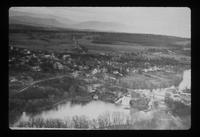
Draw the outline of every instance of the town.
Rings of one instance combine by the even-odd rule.
[[[121,84],[120,79],[127,76],[131,73],[140,74],[144,74],[150,72],[165,71],[173,71],[175,66],[180,65],[186,65],[173,59],[166,58],[166,60],[160,59],[153,59],[151,60],[143,54],[139,52],[125,53],[118,54],[112,53],[102,53],[98,54],[65,52],[66,53],[51,52],[39,50],[31,50],[24,48],[20,48],[12,46],[9,46],[9,85],[10,103],[11,107],[10,114],[16,115],[16,111],[20,114],[25,111],[35,113],[45,109],[50,109],[56,104],[62,103],[62,101],[71,101],[75,103],[86,103],[92,100],[100,100],[114,103],[119,98],[128,92],[127,88],[130,87],[125,84]],[[143,108],[148,106],[147,100],[143,100],[139,105]],[[131,87],[137,89],[140,84]],[[26,102],[26,105],[22,105]]]
[[[115,22],[107,22],[101,19],[99,21],[91,20],[86,16],[82,16],[86,21],[73,20],[74,16],[66,14],[74,11],[70,8],[53,8],[48,7],[36,9],[34,14],[30,11],[35,9],[33,8],[13,7],[9,9],[9,39],[8,50],[9,56],[8,61],[9,73],[8,90],[9,96],[8,101],[9,111],[9,127],[12,129],[35,128],[44,128],[85,129],[190,129],[191,125],[191,38],[167,34],[170,30],[166,21],[166,30],[161,30],[165,27],[153,29],[160,26],[154,25],[148,19],[145,25],[139,24],[142,28],[132,26],[127,27],[121,24],[131,21],[132,17],[122,20],[121,18]],[[143,12],[132,12],[135,13],[140,13],[132,23],[142,22],[140,15]],[[106,11],[112,11],[113,14],[108,19],[113,17],[115,9],[110,7]],[[79,7],[75,11],[81,15],[86,9],[79,10]],[[94,10],[95,20],[100,15],[95,15],[97,7]],[[153,33],[154,30],[162,31],[162,33]],[[121,14],[126,10],[119,8]],[[59,14],[55,14],[60,10],[65,12]],[[124,14],[125,17],[134,14]],[[144,19],[151,12],[147,12]],[[43,14],[40,10],[48,12]],[[105,12],[100,7],[99,11]],[[170,20],[169,24],[176,20]],[[145,29],[149,24],[149,30]],[[174,17],[175,12],[170,16]],[[161,25],[164,19],[161,19]],[[145,30],[141,33],[139,30]],[[105,13],[100,16],[104,17]]]

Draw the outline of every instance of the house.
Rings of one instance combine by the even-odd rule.
[[[13,50],[13,46],[10,46],[10,49]]]
[[[88,90],[90,93],[95,92],[96,92],[96,89],[102,85],[100,84],[93,84],[92,86],[88,86]]]
[[[73,77],[77,77],[79,75],[79,71],[76,71],[72,73]]]
[[[10,77],[10,82],[16,82],[18,80],[14,77]]]
[[[94,95],[93,98],[94,100],[98,100],[98,95]]]
[[[27,54],[27,55],[31,53],[28,49],[24,49],[25,54]]]
[[[33,53],[32,56],[34,58],[38,57]]]
[[[69,55],[63,55],[63,60],[67,60],[65,59],[71,56]]]
[[[99,71],[95,68],[92,72],[93,75],[97,73]]]
[[[88,86],[88,89],[89,93],[92,93],[96,91],[92,86]]]
[[[129,72],[131,70],[128,68],[127,67],[126,72]]]
[[[64,66],[59,62],[55,62],[53,65],[54,69],[59,69],[60,70],[64,69]]]
[[[126,95],[128,96],[123,96],[123,97],[118,99],[115,103],[123,105],[128,106],[130,105],[130,101],[131,99],[130,95]]]
[[[111,80],[116,80],[116,78],[111,76],[108,78]]]
[[[50,58],[52,56],[50,55],[44,55],[44,58]]]
[[[40,71],[41,71],[41,70],[40,66],[34,66],[33,65],[32,70],[37,72]]]
[[[59,61],[59,59],[57,57],[53,56],[52,55],[52,60]]]
[[[119,74],[119,72],[117,71],[113,71],[114,74]]]

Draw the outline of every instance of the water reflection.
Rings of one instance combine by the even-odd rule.
[[[30,114],[23,113],[19,121],[26,121],[30,118],[32,117],[36,118],[51,119],[62,119],[64,120],[66,118],[76,116],[86,116],[90,119],[97,119],[99,115],[104,114],[108,112],[111,113],[118,112],[128,115],[130,114],[130,110],[129,109],[125,109],[123,106],[110,103],[108,103],[100,101],[91,101],[91,102],[85,105],[77,104],[71,104],[71,102],[67,102],[66,104],[60,105],[54,109],[52,110],[47,111],[43,111],[43,112],[34,116],[28,115]]]

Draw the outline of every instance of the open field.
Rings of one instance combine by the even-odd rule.
[[[120,33],[98,32],[88,32],[72,30],[68,30],[62,29],[64,30],[56,29],[58,30],[45,29],[41,29],[33,27],[20,25],[13,25],[15,26],[10,26],[10,30],[9,37],[11,46],[12,45],[16,45],[20,46],[27,45],[27,44],[32,45],[35,47],[42,47],[49,49],[48,48],[56,46],[57,49],[70,49],[73,44],[72,38],[75,34],[80,44],[84,46],[90,50],[91,46],[94,46],[97,51],[101,46],[103,47],[107,47],[109,48],[116,47],[112,49],[115,51],[123,50],[127,52],[128,51],[133,51],[136,49],[156,48],[159,49],[170,49],[190,47],[190,41],[191,40],[182,38],[167,36],[156,35],[144,34],[130,34]],[[37,43],[37,46],[33,45]],[[182,43],[186,43],[187,44],[182,44]]]

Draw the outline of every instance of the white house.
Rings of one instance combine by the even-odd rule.
[[[122,98],[118,99],[115,103],[128,106],[130,105],[131,97],[132,96],[123,96]]]
[[[93,99],[98,100],[98,96],[96,94],[95,96],[94,94]]]
[[[54,69],[60,69],[58,70],[64,69],[64,66],[59,62],[55,62],[53,65]]]

